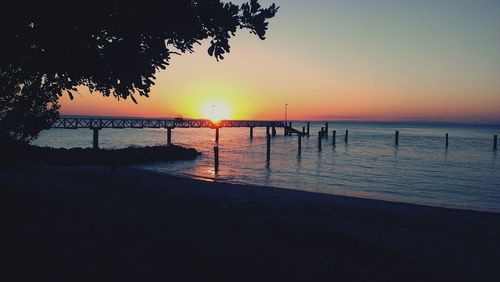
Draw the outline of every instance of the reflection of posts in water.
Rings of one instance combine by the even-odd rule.
[[[399,131],[395,131],[395,145],[399,145]]]
[[[215,172],[218,172],[219,168],[219,148],[218,146],[214,146],[214,168]]]
[[[497,139],[498,139],[497,135],[494,135],[493,142],[493,150],[495,150],[496,152],[497,148]]]
[[[270,128],[268,127],[266,127],[266,149],[267,147],[266,154],[266,158],[269,159],[270,159],[270,155],[271,151],[270,152],[271,146],[271,141]]]
[[[336,130],[333,130],[332,133],[332,145],[335,146],[336,146]]]

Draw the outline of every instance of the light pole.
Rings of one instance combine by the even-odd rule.
[[[287,110],[288,104],[285,104],[285,127],[287,123]]]

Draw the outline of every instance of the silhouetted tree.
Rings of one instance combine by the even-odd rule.
[[[171,55],[194,51],[193,46],[206,39],[210,39],[209,55],[219,60],[230,51],[229,40],[239,28],[246,29],[264,39],[269,19],[275,15],[278,9],[274,4],[267,8],[261,7],[257,0],[253,0],[240,6],[217,0],[136,1],[104,0],[95,5],[82,1],[78,2],[68,1],[61,2],[41,1],[30,3],[15,1],[4,7],[0,20],[1,39],[0,68],[0,135],[26,141],[37,137],[41,130],[48,127],[58,115],[58,98],[66,93],[72,98],[77,86],[86,86],[93,92],[125,99],[129,97],[135,102],[135,95],[148,96],[151,87],[154,83],[156,70],[167,68]]]

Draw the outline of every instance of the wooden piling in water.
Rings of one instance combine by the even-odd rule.
[[[93,149],[97,150],[98,148],[99,150],[99,141],[98,143],[99,137],[99,130],[101,129],[97,128],[92,128],[93,132]]]
[[[310,135],[310,122],[307,122],[307,137],[311,136]]]
[[[399,145],[399,131],[395,131],[395,145]]]
[[[328,122],[326,122],[325,125],[325,132],[324,136],[327,137],[328,137],[328,125],[329,127]]]
[[[214,146],[214,168],[215,172],[218,172],[219,168],[219,148],[218,146]]]
[[[250,139],[253,139],[253,131],[254,127],[250,127]]]
[[[173,145],[172,144],[172,128],[170,127],[168,128],[167,129],[167,146]]]
[[[301,154],[301,147],[302,139],[302,135],[299,134],[298,137],[298,154]]]
[[[332,145],[335,146],[336,146],[336,130],[333,130],[332,133]]]
[[[303,135],[306,135],[305,126],[304,127],[303,125],[302,130]]]
[[[321,151],[322,147],[322,131],[318,131],[318,150]]]
[[[498,138],[497,135],[494,135],[493,142],[493,150],[495,150],[496,152],[497,148],[497,142]]]
[[[216,127],[215,130],[215,142],[218,143],[219,141],[219,127]]]
[[[268,127],[266,127],[266,158],[269,159],[270,159],[271,147],[271,141],[270,128]]]
[[[445,138],[445,147],[448,148],[449,142],[449,135],[450,134],[446,133]]]
[[[348,143],[348,130],[346,130],[345,133],[345,143]]]
[[[272,136],[276,136],[276,129],[273,125],[272,130]]]

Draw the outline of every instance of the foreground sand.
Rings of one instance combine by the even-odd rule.
[[[38,168],[26,170],[4,170],[0,172],[3,240],[2,255],[8,262],[3,268],[20,280],[28,278],[64,280],[68,281],[96,279],[155,280],[169,281],[222,279],[235,281],[276,280],[316,281],[321,280],[348,281],[500,281],[500,214],[447,209],[319,194],[275,188],[214,183],[161,175],[128,168],[119,168],[113,172],[106,168],[86,167],[82,168]]]

